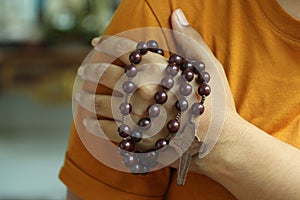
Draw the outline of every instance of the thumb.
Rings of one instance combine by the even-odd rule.
[[[190,59],[195,59],[200,60],[206,63],[211,63],[212,59],[215,61],[216,59],[204,41],[199,33],[193,28],[190,25],[181,9],[176,9],[172,14],[171,20],[177,46],[182,52],[184,56],[188,57]]]

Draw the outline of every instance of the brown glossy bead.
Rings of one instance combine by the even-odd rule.
[[[205,108],[203,104],[199,102],[197,102],[193,104],[191,110],[192,110],[192,114],[198,116],[204,113]]]
[[[141,55],[140,51],[134,51],[136,52],[132,52],[129,56],[129,60],[131,63],[138,64],[141,62],[142,58],[142,53]]]
[[[160,139],[156,142],[155,147],[156,145],[156,149],[160,149],[168,145],[168,141],[165,139]]]
[[[129,80],[128,80],[124,82],[122,86],[123,90],[124,90],[124,92],[128,94],[134,92],[134,91],[136,88],[135,84],[131,81]]]
[[[178,100],[177,99],[175,106],[178,111],[183,112],[187,110],[189,105],[187,100],[183,98]]]
[[[156,103],[161,104],[163,104],[167,101],[168,97],[167,93],[164,91],[159,91],[155,94],[154,98],[156,102]]]
[[[169,59],[169,63],[172,64],[172,63],[176,63],[177,66],[181,66],[183,62],[184,59],[180,56],[176,54],[172,54]]]
[[[188,69],[193,69],[193,67],[192,63],[189,62],[185,60],[183,60],[181,67],[180,65],[180,70],[183,71],[184,71]]]
[[[118,132],[120,136],[124,138],[129,136],[131,130],[129,126],[125,124],[123,124],[118,127]]]
[[[168,65],[166,69],[167,74],[174,77],[175,76],[178,74],[179,69],[176,63],[172,63]]]
[[[149,51],[156,52],[156,51],[158,48],[158,43],[154,40],[149,40],[147,43],[147,44]]]
[[[164,56],[164,51],[161,49],[156,49],[155,53],[159,54],[163,56]]]
[[[137,51],[138,49],[142,55],[146,54],[148,51],[148,47],[147,43],[143,42],[139,42],[136,47]]]
[[[203,83],[199,86],[198,91],[199,95],[203,96],[203,95],[207,96],[211,93],[211,89],[210,86],[205,83]]]
[[[135,144],[130,140],[123,140],[119,143],[119,147],[123,150],[130,152],[132,152],[134,150],[135,146]]]
[[[143,118],[139,120],[138,124],[140,128],[144,130],[148,130],[151,126],[151,120],[148,118]]]
[[[192,69],[186,69],[185,71],[184,69],[183,75],[184,79],[189,82],[193,80],[194,78],[194,73]]]
[[[210,80],[210,74],[208,73],[209,72],[203,71],[198,75],[198,82],[201,83],[208,83]]]
[[[179,90],[181,95],[186,96],[190,95],[192,92],[192,86],[191,85],[187,83],[183,83],[182,85],[181,83]]]
[[[136,142],[138,142],[142,140],[143,135],[141,131],[137,130],[133,130],[130,134],[131,138],[131,141]]]
[[[180,126],[180,123],[175,119],[171,120],[167,123],[167,128],[170,134],[171,133],[175,133],[179,130]]]
[[[174,80],[170,77],[166,76],[168,77],[164,77],[161,82],[162,87],[167,90],[170,90],[174,85]]]
[[[135,65],[131,64],[129,65],[125,68],[125,72],[127,76],[127,77],[132,78],[136,76],[137,74],[137,69]]]
[[[157,117],[160,113],[160,109],[159,105],[155,104],[152,105],[147,108],[148,117],[149,116],[150,118],[154,118]]]
[[[128,102],[123,102],[119,107],[120,111],[122,115],[127,115],[131,113],[132,109],[132,108],[131,104],[127,103]]]

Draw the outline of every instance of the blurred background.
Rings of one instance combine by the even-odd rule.
[[[119,3],[119,0],[0,0],[0,7],[0,146],[0,200],[38,200],[56,200],[65,199],[65,187],[58,179],[58,173],[63,163],[65,151],[67,147],[68,138],[72,115],[71,99],[73,83],[77,69],[87,54],[91,50],[90,39],[102,33]]]

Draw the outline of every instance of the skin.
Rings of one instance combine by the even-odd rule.
[[[183,52],[207,63],[210,72],[214,71],[220,75],[226,92],[226,114],[225,123],[220,137],[217,143],[213,149],[205,158],[201,159],[195,157],[192,162],[191,171],[207,175],[221,184],[239,199],[299,199],[300,193],[300,150],[294,147],[274,138],[245,120],[236,112],[233,100],[227,80],[222,66],[213,55],[199,34],[190,26],[185,22],[182,26],[178,17],[178,10],[172,14],[172,26],[174,30],[181,32],[191,37],[199,43],[201,48],[191,46],[179,38],[175,38],[179,46]],[[147,93],[155,88],[146,88],[139,93],[140,97],[147,97]],[[70,191],[68,191],[68,199],[73,200],[80,199]],[[160,62],[164,63],[166,61],[149,54],[149,60],[156,59]],[[80,104],[87,106],[87,97],[79,99]],[[200,123],[209,124],[209,118],[204,116]],[[86,77],[93,73],[86,70],[80,74]],[[92,43],[97,44],[97,38]],[[184,49],[187,45],[190,49]],[[276,154],[273,152],[276,148]],[[294,1],[285,1],[288,2],[296,2]],[[209,108],[206,112],[210,112]],[[87,123],[94,123],[90,121]],[[113,126],[108,124],[106,126]]]

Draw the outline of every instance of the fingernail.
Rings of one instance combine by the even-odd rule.
[[[81,102],[80,101],[81,94],[80,93],[76,93],[74,96],[74,97],[77,102]]]
[[[189,23],[186,18],[184,14],[181,9],[177,9],[176,11],[176,15],[178,19],[178,21],[179,21],[181,25],[185,26],[189,26]]]
[[[100,35],[99,37],[97,37],[93,38],[91,42],[92,46],[94,46],[94,47],[98,45],[100,41],[101,37]]]
[[[81,77],[85,76],[84,75],[84,67],[82,66],[80,66],[77,72],[77,74]]]

